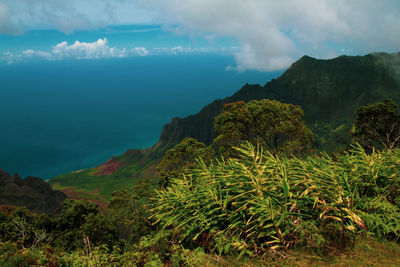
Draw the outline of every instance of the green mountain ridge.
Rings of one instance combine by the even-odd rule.
[[[400,104],[400,53],[389,54],[385,53],[375,53],[364,56],[342,56],[327,60],[316,59],[308,56],[304,56],[296,62],[280,77],[272,80],[263,86],[247,84],[234,94],[224,99],[216,100],[203,108],[199,113],[183,118],[174,118],[164,126],[158,142],[151,148],[144,150],[129,150],[120,156],[113,158],[106,163],[88,170],[61,175],[54,178],[49,181],[55,188],[62,189],[73,186],[77,189],[99,193],[109,199],[111,187],[114,190],[135,184],[138,178],[146,176],[156,177],[155,167],[158,163],[167,149],[171,148],[178,143],[185,137],[193,137],[206,144],[210,144],[215,137],[213,126],[214,119],[220,112],[224,104],[241,100],[246,101],[263,99],[267,98],[298,105],[304,109],[304,119],[308,127],[312,129],[316,136],[316,148],[330,152],[338,150],[350,142],[350,130],[354,121],[354,112],[358,106],[368,104],[389,98]],[[104,172],[105,168],[114,171]]]
[[[392,72],[388,71],[388,67],[395,58],[400,57],[400,54],[384,54],[388,59],[384,62],[378,57],[371,54],[361,57],[343,56],[329,60],[319,60],[311,57],[305,56],[291,66],[282,76],[267,83],[262,87],[258,85],[246,85],[233,95],[222,100],[217,100],[205,107],[197,114],[181,119],[175,118],[168,124],[164,126],[160,139],[160,143],[175,144],[187,136],[193,137],[209,145],[215,137],[213,129],[213,119],[221,110],[223,104],[242,100],[247,101],[267,98],[298,105],[302,107],[305,114],[304,118],[307,124],[319,137],[319,148],[326,149],[327,145],[324,141],[327,131],[316,130],[323,124],[331,131],[344,124],[349,128],[352,122],[354,112],[357,106],[368,104],[386,98],[391,98],[398,102],[400,98],[399,84]]]

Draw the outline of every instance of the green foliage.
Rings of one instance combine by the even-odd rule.
[[[172,227],[179,235],[180,241],[220,253],[255,256],[263,255],[267,250],[291,247],[305,247],[315,251],[323,251],[327,248],[348,246],[352,244],[357,233],[362,230],[368,230],[376,236],[399,237],[400,223],[397,215],[398,187],[400,176],[399,151],[377,153],[369,155],[360,147],[354,147],[353,151],[339,156],[334,160],[326,154],[310,157],[305,160],[273,156],[249,144],[238,150],[242,155],[240,159],[230,159],[217,162],[208,166],[203,164],[198,168],[187,170],[184,178],[172,179],[170,187],[159,191],[152,210],[154,218],[165,228]],[[383,207],[379,209],[369,201],[380,196]],[[371,228],[370,221],[380,224]],[[381,228],[385,222],[389,230]]]
[[[24,249],[20,250],[18,249],[16,244],[15,243],[5,242],[6,243],[0,242],[0,265],[5,267],[26,266],[38,265],[38,262],[35,254],[28,250]]]
[[[134,253],[131,254],[130,261],[135,263],[138,266],[162,266],[160,265],[169,266],[199,266],[205,261],[206,254],[202,248],[189,249],[184,247],[183,245],[179,243],[176,233],[170,230],[161,230],[151,235],[143,236],[140,241],[132,247]]]
[[[213,150],[202,143],[197,141],[196,139],[187,137],[185,138],[178,144],[173,148],[167,151],[161,161],[157,167],[157,169],[159,172],[159,185],[164,188],[168,186],[170,178],[178,177],[186,169],[195,167],[197,164],[197,160],[201,159],[205,161],[209,161],[213,155]]]
[[[80,200],[68,199],[63,202],[63,206],[61,211],[57,219],[58,228],[65,229],[72,229],[78,226],[78,227],[84,224],[85,216],[92,214],[98,214],[99,212],[95,203],[88,201]]]
[[[19,209],[8,215],[0,212],[0,266],[154,266],[196,266],[224,261],[220,256],[265,259],[289,251],[303,250],[306,255],[324,255],[333,250],[352,246],[362,232],[383,239],[400,240],[400,190],[398,186],[400,179],[400,150],[366,153],[362,146],[354,146],[351,150],[332,157],[324,153],[303,159],[275,156],[249,143],[237,149],[241,158],[223,159],[206,164],[201,159],[196,166],[186,169],[184,175],[172,179],[169,187],[158,191],[155,197],[150,201],[154,180],[143,180],[131,189],[118,191],[114,194],[109,206],[114,211],[106,217],[99,212],[96,205],[87,201],[75,200],[65,200],[61,213],[56,218],[42,217],[29,212],[25,209]],[[135,236],[130,243],[119,241],[114,224],[119,221],[134,230],[144,232],[143,237]]]
[[[74,267],[103,266],[105,267],[112,266],[199,266],[204,262],[206,255],[202,249],[189,250],[180,245],[174,244],[167,241],[171,236],[171,232],[160,232],[153,236],[146,236],[135,246],[123,251],[116,247],[111,250],[104,246],[94,246],[88,241],[83,249],[67,252],[54,250],[50,247],[44,247],[39,249],[33,248],[29,248],[18,249],[15,243],[4,243],[0,242],[0,265],[5,267],[24,266],[63,266]]]
[[[15,210],[12,215],[7,215],[1,212],[0,213],[0,229],[1,233],[0,237],[0,241],[6,242],[7,241],[12,241],[17,243],[19,247],[35,247],[40,245],[48,240],[49,236],[48,232],[52,225],[51,220],[48,216],[44,214],[40,215],[30,212],[24,207]]]
[[[214,127],[218,136],[213,142],[220,147],[223,155],[233,155],[232,147],[241,145],[245,142],[249,141],[253,144],[259,144],[274,155],[282,154],[289,155],[302,155],[311,151],[311,144],[313,140],[313,135],[302,120],[304,113],[302,109],[298,106],[290,104],[285,104],[275,100],[264,99],[262,100],[254,100],[247,103],[241,101],[224,105],[222,112],[215,119]]]
[[[155,185],[154,184],[155,179],[149,179],[143,178],[135,185],[129,189],[124,189],[113,192],[112,196],[108,205],[111,210],[110,214],[120,231],[120,237],[125,238],[129,238],[129,243],[136,243],[140,238],[142,236],[148,235],[154,228],[151,223],[147,218],[150,215],[145,207],[145,205],[149,203],[150,196],[152,196]]]
[[[55,237],[54,244],[58,247],[69,250],[73,250],[77,248],[81,248],[84,246],[83,239],[87,237],[96,245],[105,244],[111,247],[118,241],[118,236],[117,231],[111,220],[98,211],[96,204],[88,201],[69,199],[63,202],[63,207],[59,215],[55,218],[54,223],[55,231],[54,235]]]
[[[387,100],[366,106],[361,106],[356,110],[357,118],[352,130],[352,134],[355,141],[360,143],[364,147],[371,149],[373,148],[378,149],[392,149],[400,146],[400,116],[398,113],[398,106],[393,100],[387,99]]]

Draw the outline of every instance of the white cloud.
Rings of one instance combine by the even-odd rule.
[[[227,55],[231,55],[237,52],[238,51],[238,47],[233,46],[229,47],[214,47],[210,46],[206,47],[189,47],[175,46],[173,47],[160,47],[151,49],[149,52],[152,55],[167,55],[188,54],[210,54]]]
[[[149,52],[146,48],[142,47],[136,47],[129,50],[129,51],[131,55],[134,54],[132,55],[146,56],[150,53]]]
[[[135,47],[130,49],[122,48],[110,47],[106,38],[90,43],[77,41],[70,45],[65,41],[62,42],[54,46],[50,52],[28,49],[19,54],[15,54],[8,52],[4,53],[1,60],[7,62],[8,64],[20,62],[26,59],[32,58],[36,58],[48,60],[75,59],[92,59],[115,58],[119,58],[137,56],[145,56],[149,54],[149,51],[143,47]]]
[[[1,58],[1,61],[4,61],[8,63],[6,64],[11,64],[21,62],[23,58],[23,56],[21,55],[16,55],[8,51],[9,52],[4,52]]]
[[[52,52],[53,57],[61,59],[64,58],[87,59],[110,58],[119,57],[125,57],[129,54],[125,48],[120,49],[111,47],[108,46],[108,42],[106,38],[102,39],[99,39],[95,42],[89,43],[76,41],[72,45],[68,45],[66,41],[60,43],[53,47]]]
[[[237,51],[237,47],[222,48],[216,49],[212,47],[201,47],[195,48],[178,46],[174,47],[170,47],[154,48],[149,50],[144,47],[123,48],[111,47],[108,44],[108,40],[104,38],[91,43],[76,41],[72,44],[69,44],[65,41],[61,42],[54,46],[50,51],[46,51],[27,49],[17,54],[6,52],[0,57],[0,61],[3,61],[9,64],[23,62],[21,61],[32,59],[52,60],[73,59],[93,59],[116,58],[121,58],[154,55],[152,56],[163,55],[192,54],[208,53],[231,54],[235,51]]]
[[[353,53],[365,53],[379,50],[394,51],[400,47],[400,2],[396,0],[301,0],[208,0],[136,0],[141,6],[157,10],[161,14],[160,19],[167,25],[177,24],[181,26],[180,31],[192,34],[227,36],[236,37],[240,43],[240,50],[236,55],[238,69],[274,70],[286,67],[295,59],[304,54],[320,57],[329,57],[338,55],[344,49]]]

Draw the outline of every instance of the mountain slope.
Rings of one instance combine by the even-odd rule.
[[[155,168],[163,154],[161,153],[166,149],[160,149],[157,145],[152,148],[146,149],[130,149],[120,156],[114,157],[99,166],[85,170],[81,170],[57,176],[49,181],[53,188],[64,191],[70,197],[91,200],[96,202],[102,207],[106,204],[105,202],[111,197],[111,193],[116,190],[133,186],[141,177],[155,177],[156,173]]]
[[[60,210],[62,201],[66,199],[67,197],[62,191],[54,191],[49,184],[39,178],[33,177],[28,177],[22,180],[18,175],[12,176],[0,169],[0,205],[5,209],[9,206],[24,206],[33,211],[39,213],[45,213],[49,215],[54,215]]]
[[[173,118],[171,122],[164,126],[158,143],[148,150],[130,150],[102,165],[79,173],[69,173],[54,178],[49,182],[61,189],[72,186],[93,192],[98,192],[109,197],[111,188],[115,190],[136,183],[138,177],[149,176],[155,176],[154,168],[159,161],[165,151],[181,141],[185,136],[193,137],[209,145],[215,136],[213,128],[214,117],[219,114],[224,104],[241,100],[247,101],[267,98],[299,105],[304,109],[306,122],[316,135],[316,144],[319,149],[332,152],[349,143],[350,139],[349,134],[354,118],[355,109],[359,106],[369,104],[387,98],[391,98],[400,104],[400,89],[398,75],[400,68],[400,53],[394,54],[379,53],[362,56],[343,56],[328,60],[320,60],[305,56],[293,64],[281,77],[272,80],[263,86],[247,84],[233,95],[221,100],[217,100],[206,106],[199,113],[183,118]],[[133,153],[136,157],[129,157]]]
[[[233,95],[222,100],[217,100],[202,109],[198,114],[181,119],[174,118],[170,123],[164,126],[160,139],[160,143],[173,144],[187,136],[194,137],[209,145],[215,136],[213,129],[213,119],[221,110],[223,104],[241,100],[248,101],[254,99],[275,99],[282,102],[295,104],[301,106],[305,113],[304,119],[308,125],[318,136],[319,145],[320,149],[335,150],[329,144],[329,134],[334,130],[343,125],[347,132],[354,118],[354,112],[357,106],[371,103],[389,97],[398,102],[400,98],[400,87],[393,74],[379,57],[371,55],[360,57],[343,56],[329,60],[320,60],[305,56],[295,63],[280,77],[269,82],[265,86],[253,85],[246,85]],[[395,59],[399,54],[384,54],[389,58]],[[348,136],[342,136],[346,138],[342,143],[348,143]]]

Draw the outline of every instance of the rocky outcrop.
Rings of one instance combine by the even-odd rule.
[[[17,175],[12,176],[0,169],[0,205],[18,206],[19,207],[25,206],[30,210],[39,213],[45,213],[49,215],[54,215],[58,213],[61,207],[61,202],[68,197],[63,192],[52,189],[50,185],[41,179],[36,177],[27,177],[23,179]]]

